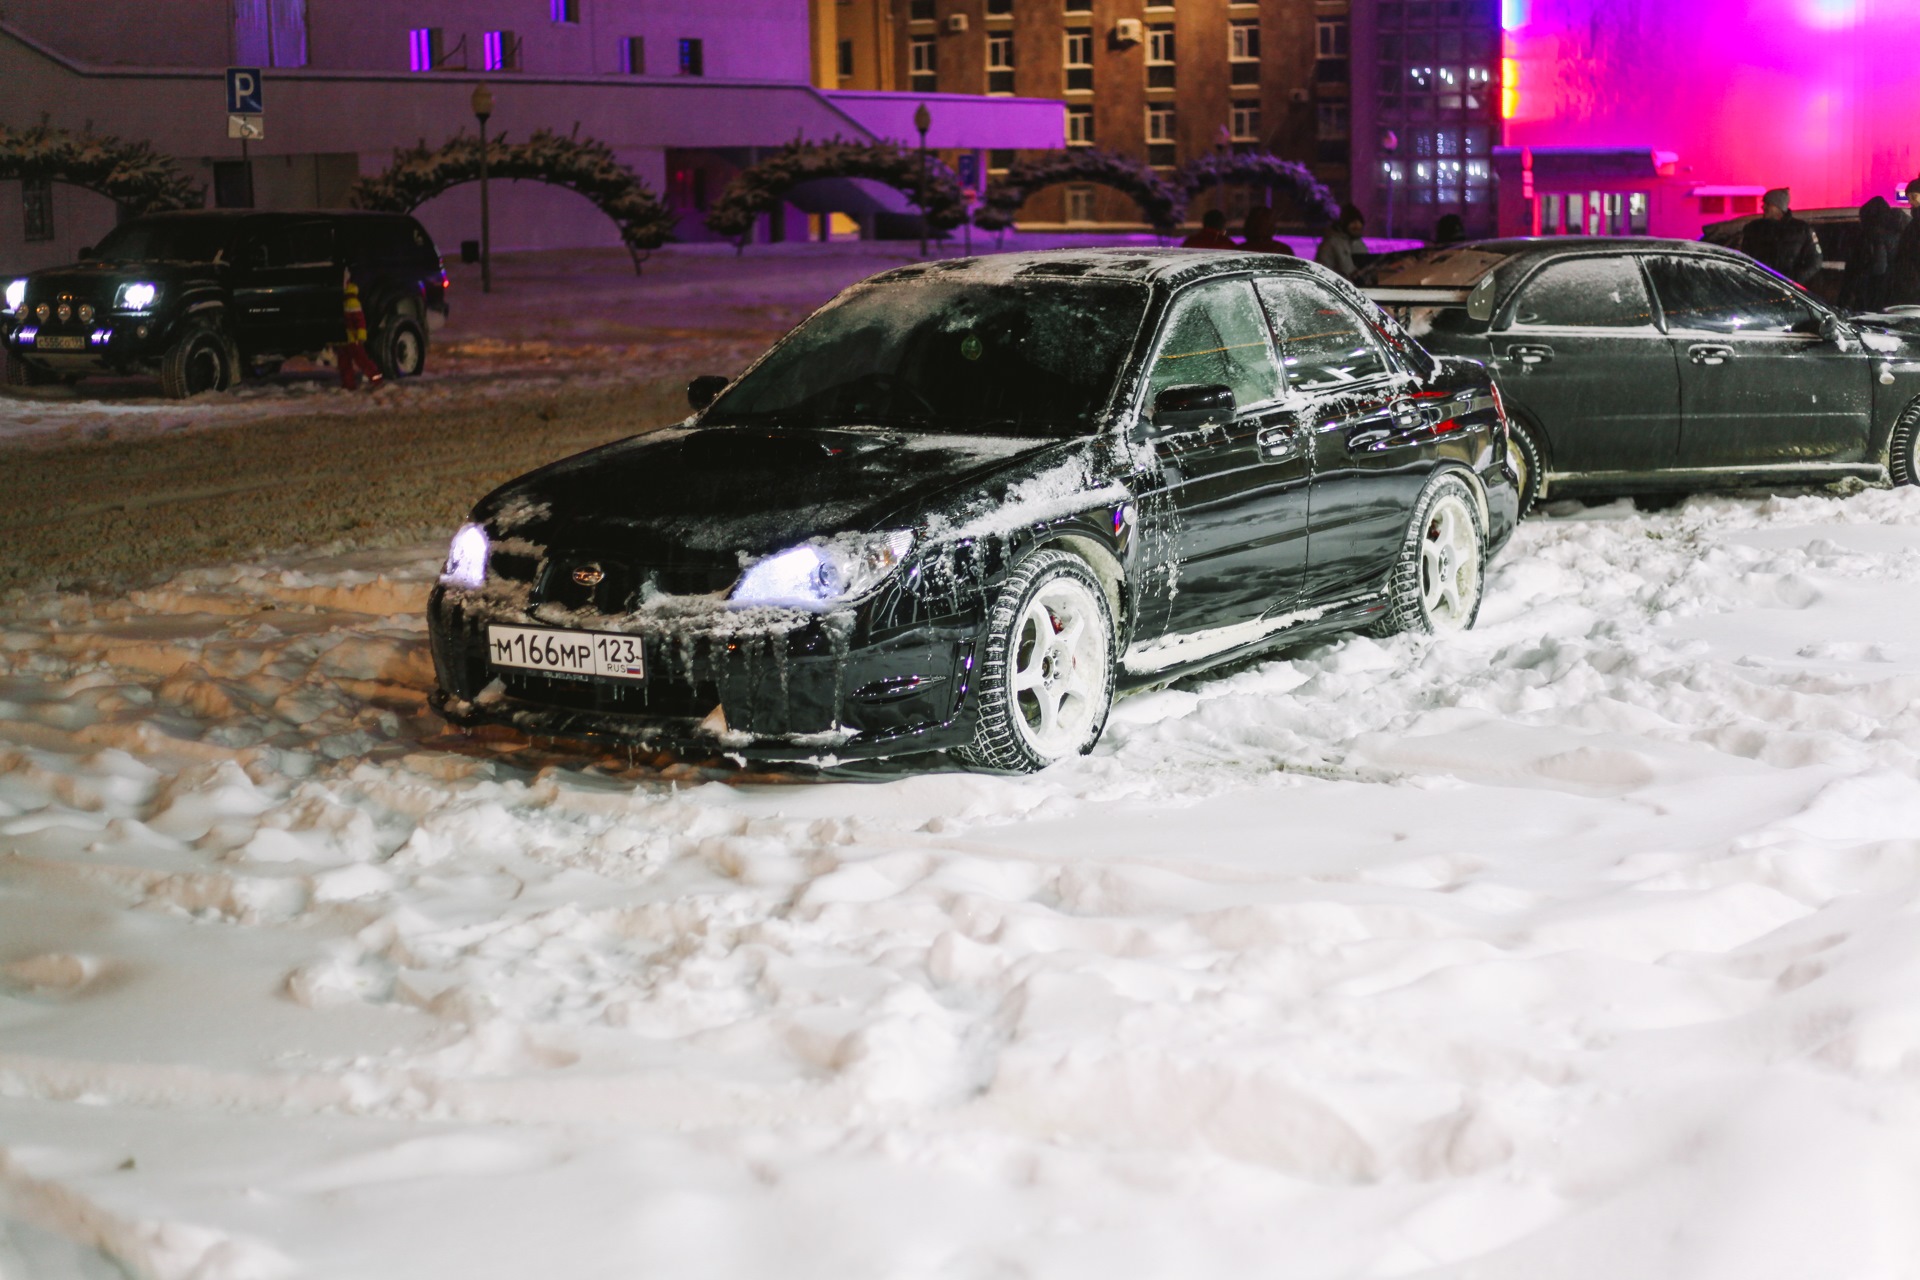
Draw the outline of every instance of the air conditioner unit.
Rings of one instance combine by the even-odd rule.
[[[1123,45],[1140,43],[1144,38],[1144,30],[1142,21],[1137,19],[1121,19],[1116,22],[1112,34],[1113,43]]]
[[[952,13],[946,17],[946,30],[951,34],[965,33],[969,27],[969,16],[965,13]]]

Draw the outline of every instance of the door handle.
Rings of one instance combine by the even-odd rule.
[[[1257,432],[1256,442],[1259,453],[1264,457],[1272,459],[1284,458],[1299,452],[1301,445],[1300,434],[1292,426],[1281,425],[1264,427]]]
[[[1695,344],[1689,348],[1689,359],[1697,365],[1710,366],[1720,366],[1733,356],[1734,352],[1730,346],[1711,344]]]
[[[1373,429],[1354,432],[1347,438],[1347,447],[1349,452],[1358,452],[1374,449],[1382,446],[1393,437],[1393,432],[1385,429]]]
[[[1523,371],[1537,365],[1552,361],[1556,352],[1551,346],[1543,344],[1513,344],[1507,351],[1509,358],[1516,360],[1522,365]]]

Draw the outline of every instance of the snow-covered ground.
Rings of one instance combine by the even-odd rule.
[[[440,548],[297,558],[185,575],[127,598],[43,597],[0,617],[0,1276],[174,1280],[602,1278],[1474,1277],[1714,1280],[1908,1277],[1920,1263],[1920,490],[1695,501],[1668,515],[1574,508],[1526,524],[1499,563],[1478,631],[1437,641],[1351,639],[1122,703],[1097,755],[1028,779],[942,774],[863,783],[662,772],[445,733],[428,712],[421,606]]]

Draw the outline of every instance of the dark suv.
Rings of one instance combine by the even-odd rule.
[[[124,222],[73,266],[48,268],[7,283],[0,330],[8,384],[33,384],[103,373],[156,373],[169,397],[229,388],[244,374],[270,375],[287,356],[316,354],[343,337],[343,273],[350,269],[368,319],[368,352],[390,378],[413,376],[424,368],[429,331],[447,315],[447,277],[430,236],[412,216],[380,213],[197,211],[152,215]]]

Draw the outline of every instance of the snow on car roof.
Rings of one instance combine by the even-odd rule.
[[[868,283],[889,283],[929,279],[957,279],[996,284],[1045,279],[1147,282],[1178,279],[1252,267],[1298,271],[1310,265],[1289,255],[1178,248],[1113,247],[1109,248],[1030,251],[931,261],[895,268],[872,277]]]

